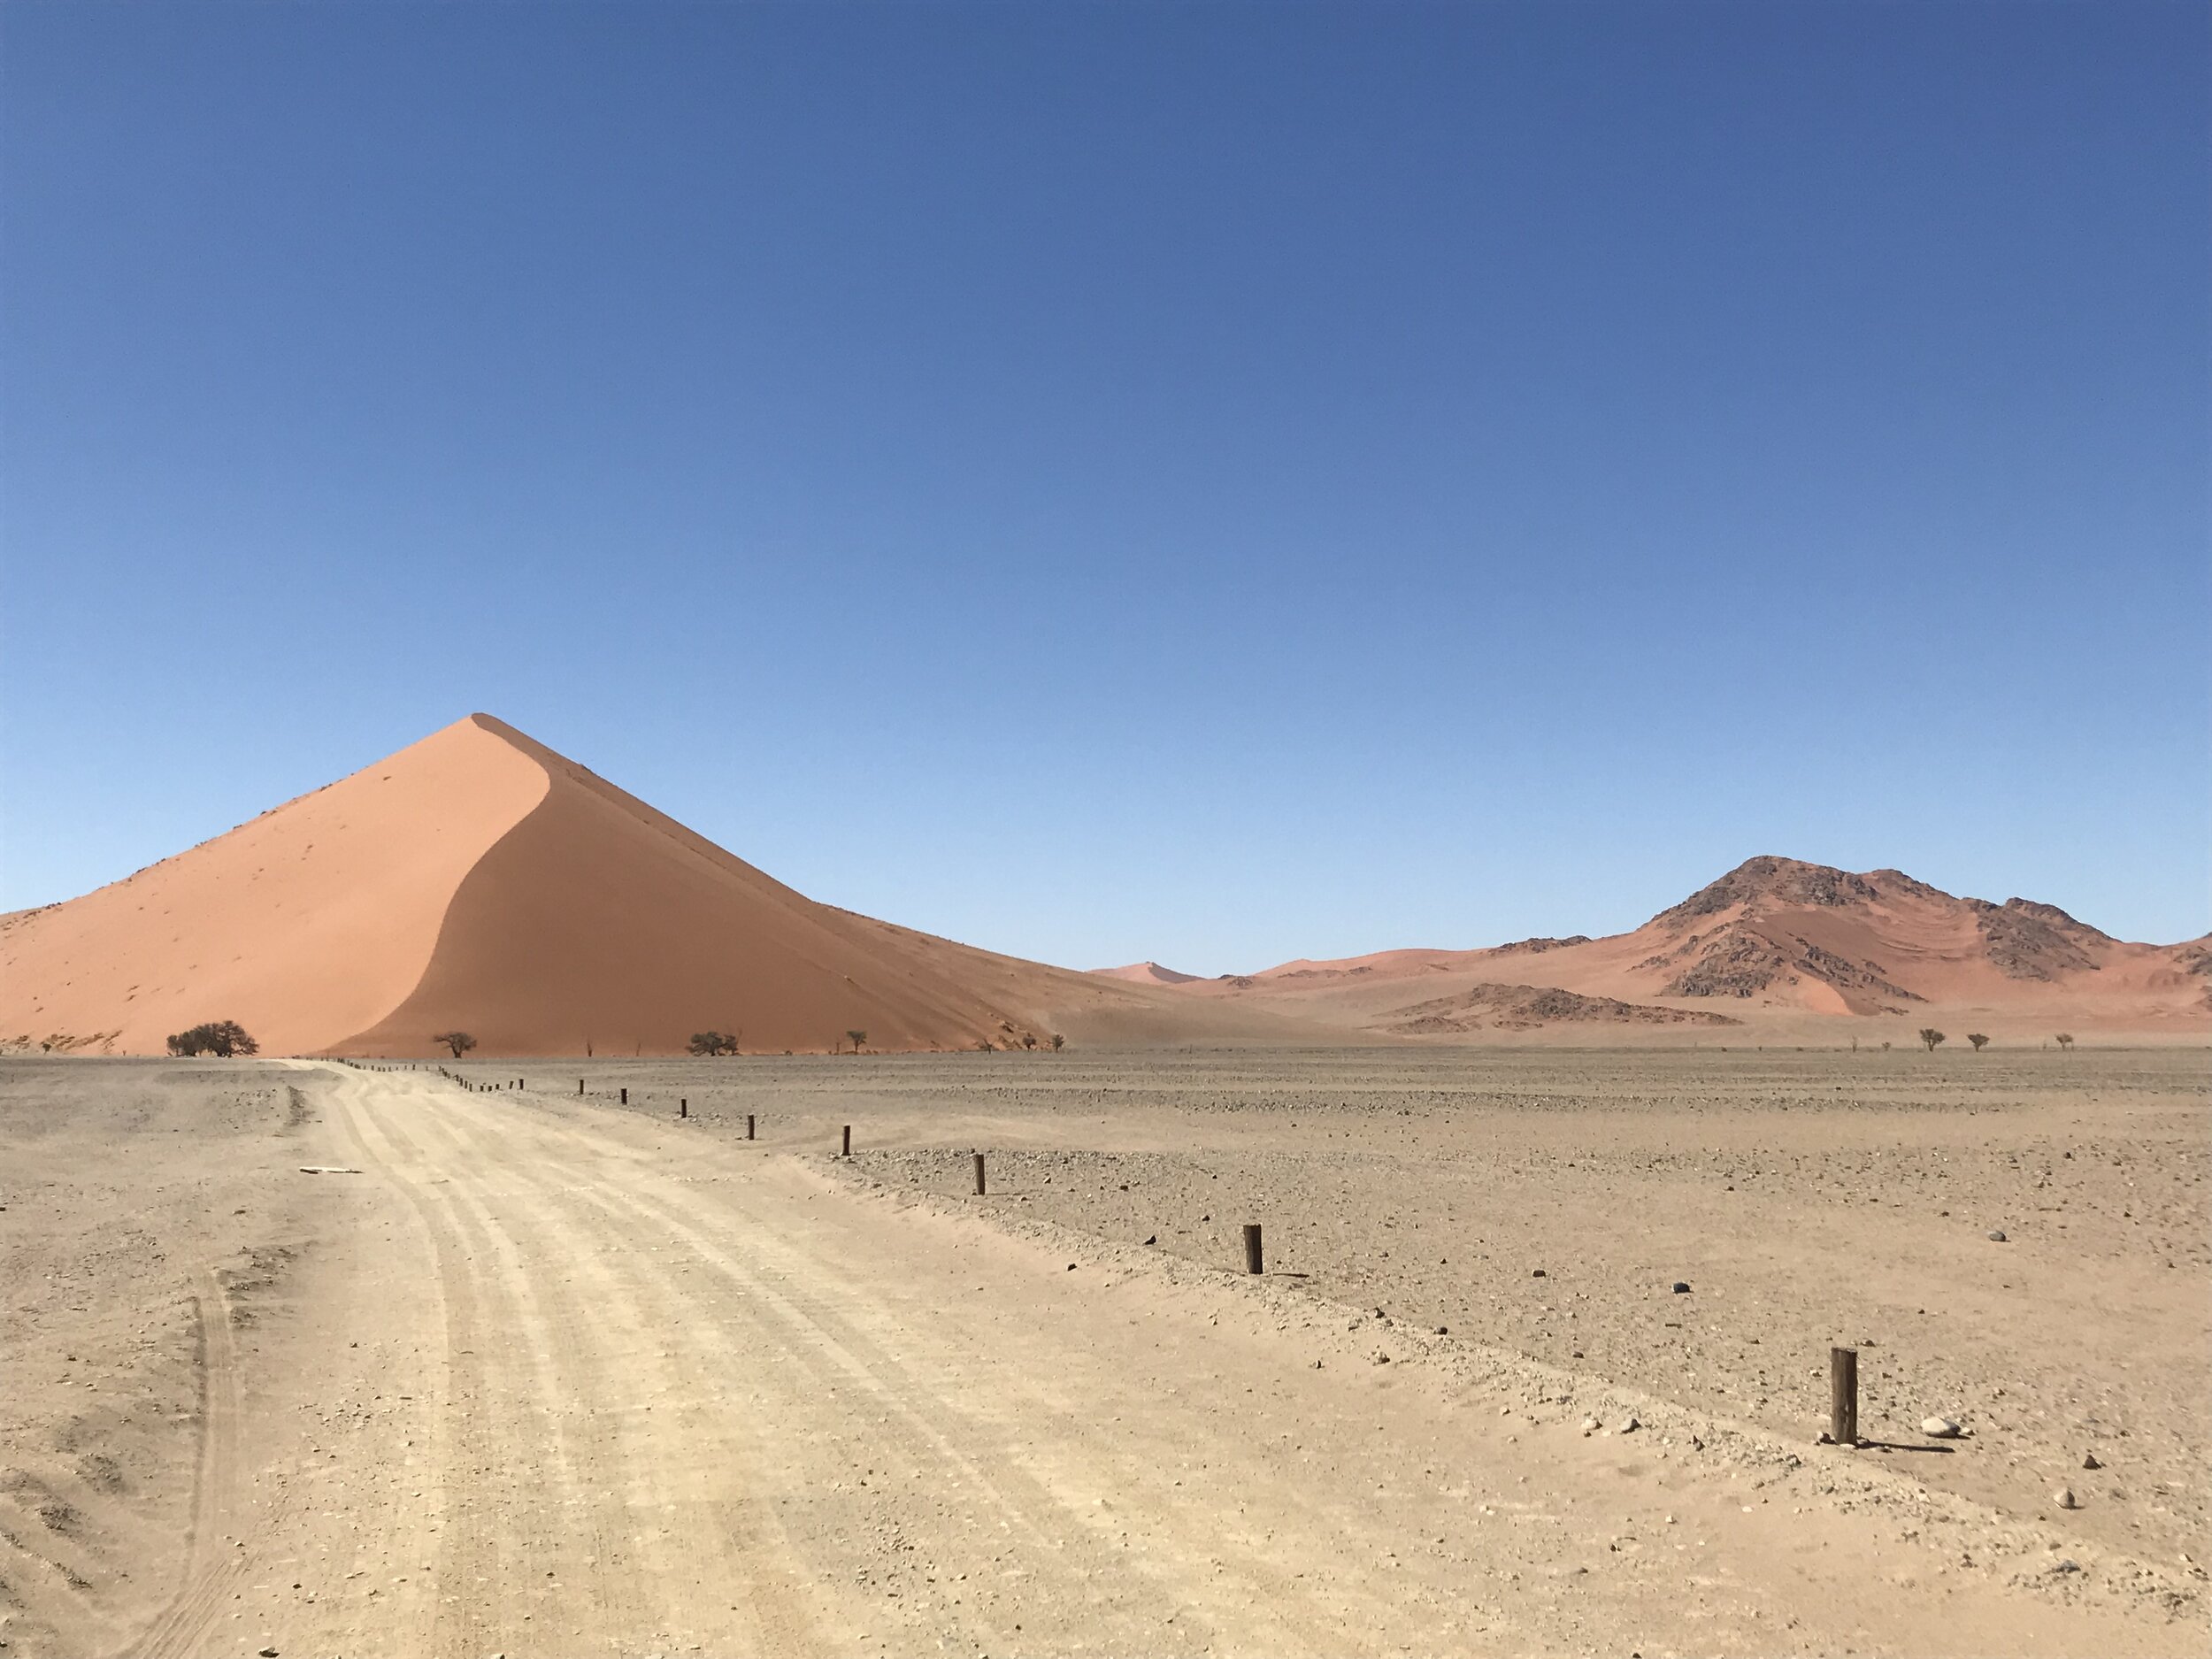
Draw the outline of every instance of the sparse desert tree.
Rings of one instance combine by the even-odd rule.
[[[1063,1034],[1056,1033],[1050,1035],[1049,1041],[1051,1048],[1056,1053],[1064,1048],[1065,1040]]]
[[[173,1056],[191,1056],[208,1055],[225,1058],[253,1056],[257,1053],[257,1042],[235,1021],[225,1020],[200,1025],[166,1038],[167,1051]]]
[[[2075,1041],[2074,1036],[2069,1033],[2055,1033],[2055,1040],[2063,1051],[2070,1051]]]
[[[457,1059],[477,1046],[477,1040],[470,1033],[457,1029],[433,1034],[431,1041],[441,1043],[448,1047],[452,1056]]]
[[[734,1056],[739,1052],[738,1039],[734,1034],[710,1030],[693,1034],[688,1042],[688,1050],[692,1055],[702,1056]]]
[[[1024,1032],[1021,1041],[1023,1048],[1026,1050],[1033,1050],[1037,1046],[1038,1040],[1033,1033]]]
[[[1934,1027],[1920,1028],[1918,1035],[1929,1052],[1932,1053],[1936,1047],[1946,1041],[1946,1034]]]
[[[995,1046],[988,1037],[979,1037],[974,1046],[977,1051],[988,1053],[995,1051]]]
[[[855,1053],[858,1054],[864,1046],[867,1037],[866,1031],[858,1029],[852,1029],[846,1032],[846,1036],[851,1041]]]
[[[1977,1053],[1983,1049],[1991,1040],[1985,1033],[1969,1033],[1967,1039]]]

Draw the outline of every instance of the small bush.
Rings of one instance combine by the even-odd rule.
[[[2075,1041],[2073,1034],[2069,1033],[2055,1033],[2055,1041],[2062,1050],[2070,1051]]]
[[[1985,1033],[1969,1033],[1967,1040],[1978,1053],[1985,1048],[1991,1039]]]
[[[1064,1037],[1060,1033],[1055,1033],[1050,1035],[1049,1041],[1051,1048],[1056,1052],[1064,1048],[1065,1041]]]
[[[852,1043],[854,1051],[856,1055],[864,1048],[868,1036],[864,1030],[853,1029],[847,1031],[846,1035]]]
[[[1929,1052],[1932,1053],[1936,1047],[1947,1040],[1945,1033],[1932,1027],[1921,1029],[1917,1034]]]
[[[477,1046],[477,1039],[465,1031],[455,1030],[433,1034],[431,1041],[448,1046],[452,1056],[457,1059]]]
[[[702,1056],[733,1056],[739,1054],[737,1035],[711,1030],[693,1034],[688,1042],[688,1050],[692,1055]]]
[[[235,1021],[226,1020],[204,1024],[166,1038],[167,1051],[173,1056],[191,1056],[208,1055],[224,1058],[256,1056],[257,1042]]]

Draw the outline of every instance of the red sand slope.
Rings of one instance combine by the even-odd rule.
[[[237,1019],[271,1052],[428,1056],[434,1033],[456,1027],[475,1034],[482,1055],[673,1053],[705,1028],[738,1033],[747,1052],[831,1049],[857,1028],[872,1048],[1012,1047],[1059,1032],[1081,1040],[1144,1041],[1288,1034],[1264,1013],[1197,1009],[1164,991],[1115,983],[969,949],[814,902],[503,723],[479,714],[328,787],[96,894],[0,921],[0,1039],[103,1052],[160,1053],[166,1034],[207,1019]]]
[[[2118,941],[2050,905],[2016,898],[2001,904],[1954,896],[1891,869],[1859,874],[1783,858],[1755,857],[1631,933],[1603,938],[1540,938],[1480,950],[1402,949],[1332,961],[1295,960],[1250,976],[1179,987],[1178,995],[1229,1002],[1357,1029],[1400,1031],[1439,998],[1502,983],[1686,1010],[1705,1010],[1764,1025],[1809,1016],[1863,1015],[1920,1025],[1940,1010],[2012,1028],[2081,1027],[2193,1036],[2212,1028],[2212,953],[2203,942],[2163,947]]]
[[[1200,977],[1167,968],[1155,962],[1148,961],[1119,967],[1088,971],[1095,977],[1133,983],[1153,985],[1171,985],[1192,983]]]
[[[550,781],[543,767],[483,726],[465,719],[339,782],[290,802],[226,834],[72,902],[0,919],[0,1036],[126,1053],[161,1053],[165,1034],[209,1019],[238,1018],[272,1053],[314,1049],[378,1023],[409,996],[432,954],[454,894],[488,850],[543,802]]]

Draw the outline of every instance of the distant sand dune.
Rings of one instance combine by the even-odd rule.
[[[1120,967],[1090,971],[1096,977],[1141,984],[1187,984],[1197,980],[1200,976],[1180,972],[1149,960]]]
[[[1251,974],[1180,985],[1175,993],[1361,1029],[1420,1034],[1506,1028],[1493,1010],[1471,1019],[1440,1003],[1483,993],[1504,981],[1662,1010],[1718,1011],[1743,1023],[1813,1033],[1839,1016],[1858,1017],[2010,1033],[2081,1028],[2195,1040],[2212,1031],[2212,945],[2202,940],[2170,947],[2119,941],[2052,905],[2015,897],[2001,904],[1952,895],[1892,869],[1858,874],[1777,856],[1755,857],[1631,933],[1607,937],[1537,938],[1484,949],[1405,949],[1334,960],[1297,959]],[[1557,1013],[1517,1029],[1588,1026],[1591,1018]],[[1413,981],[1440,1006],[1416,1012],[1406,998]]]

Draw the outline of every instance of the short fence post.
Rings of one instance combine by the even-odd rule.
[[[680,1110],[679,1113],[680,1118],[687,1118],[687,1098],[680,1098]]]
[[[973,1154],[973,1167],[974,1192],[976,1195],[986,1195],[986,1179],[985,1155],[979,1151]]]
[[[578,1080],[578,1087],[577,1093],[579,1097],[583,1097],[585,1091],[585,1080],[580,1077]]]
[[[851,1153],[851,1126],[848,1125],[843,1126],[841,1156],[849,1157]]]
[[[1263,1273],[1262,1238],[1262,1226],[1257,1224],[1246,1224],[1242,1230],[1248,1274],[1259,1275]]]
[[[749,1141],[755,1139],[755,1116],[748,1113],[746,1122],[746,1138]]]
[[[619,1089],[619,1103],[627,1106],[627,1090],[626,1086]]]
[[[1857,1351],[1850,1348],[1831,1347],[1831,1440],[1838,1445],[1855,1446],[1858,1442]]]

